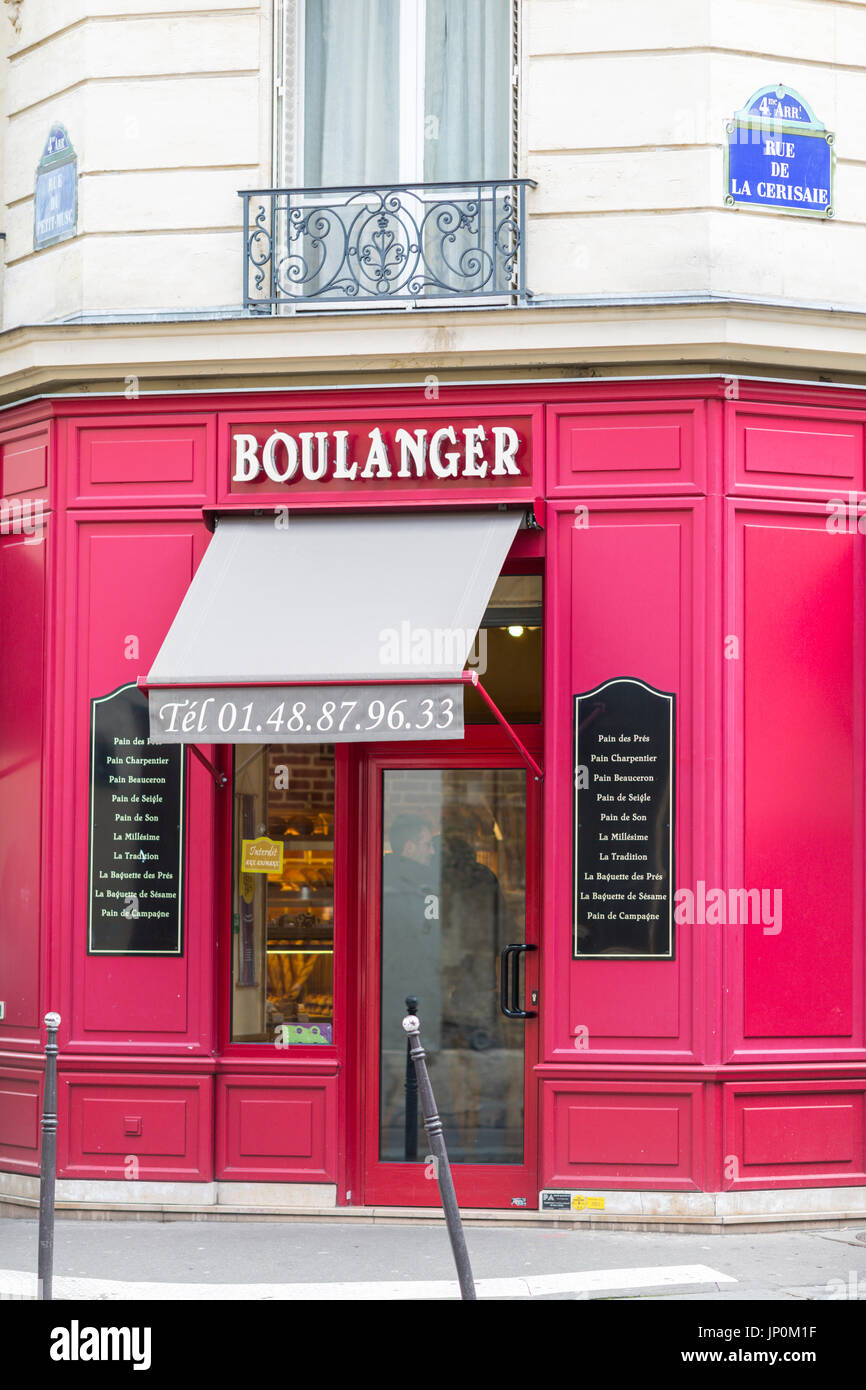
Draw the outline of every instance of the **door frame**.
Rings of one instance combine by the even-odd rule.
[[[356,987],[348,1004],[353,1015],[349,1033],[357,1042],[358,1065],[347,1068],[352,1094],[349,1151],[357,1160],[350,1164],[352,1200],[366,1205],[435,1206],[441,1203],[437,1183],[424,1180],[424,1165],[378,1162],[380,1061],[379,1054],[379,1007],[382,775],[385,770],[494,767],[520,769],[526,773],[526,941],[537,949],[524,955],[524,1006],[536,1008],[536,1016],[516,1025],[524,1028],[524,1164],[455,1165],[452,1171],[459,1205],[484,1208],[534,1208],[538,1198],[538,1088],[535,1070],[539,1055],[539,1006],[529,1004],[531,991],[540,989],[541,863],[542,785],[528,769],[501,728],[489,725],[467,725],[463,741],[369,744],[357,748],[355,863],[354,955]],[[542,725],[519,726],[518,733],[531,753],[541,755]]]

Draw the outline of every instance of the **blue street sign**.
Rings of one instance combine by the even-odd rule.
[[[789,122],[802,123],[823,130],[823,126],[816,119],[811,109],[805,101],[791,89],[780,85],[773,88],[763,88],[751,98],[742,112],[738,112],[737,116],[752,116],[760,119]]]
[[[56,123],[51,128],[36,171],[34,207],[34,249],[38,250],[77,235],[77,157],[64,127]]]
[[[833,218],[834,137],[817,119],[808,104],[792,89],[781,85],[760,89],[727,125],[726,178],[725,201],[728,206],[756,206],[803,215]]]

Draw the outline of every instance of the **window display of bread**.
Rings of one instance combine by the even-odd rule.
[[[252,902],[236,907],[241,938],[256,933],[263,968],[246,967],[246,978],[242,983],[238,964],[234,964],[233,1018],[249,1020],[248,1027],[234,1029],[238,1040],[272,1041],[274,1028],[284,1024],[298,1025],[290,1041],[299,1045],[333,1040],[334,846],[334,749],[328,745],[263,745],[258,756],[246,752],[245,794],[248,802],[246,823],[236,811],[236,837],[249,838],[248,823],[282,846],[282,871],[255,877]],[[321,1025],[321,1035],[310,1038],[305,1024]],[[256,1032],[253,990],[258,997],[259,1020]],[[254,958],[247,946],[247,961]]]

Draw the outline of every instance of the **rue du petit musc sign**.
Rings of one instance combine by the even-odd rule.
[[[36,172],[34,206],[34,250],[39,250],[75,236],[77,232],[77,157],[64,125],[55,122],[50,129]]]
[[[781,84],[760,89],[727,124],[725,202],[727,206],[752,207],[829,219],[834,216],[834,137],[817,118],[808,103],[792,89]]]

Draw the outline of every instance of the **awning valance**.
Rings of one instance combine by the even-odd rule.
[[[152,741],[202,743],[337,741],[407,738],[460,738],[463,732],[461,676],[495,583],[522,520],[521,510],[299,515],[278,511],[267,516],[222,518],[145,682],[149,696]]]

